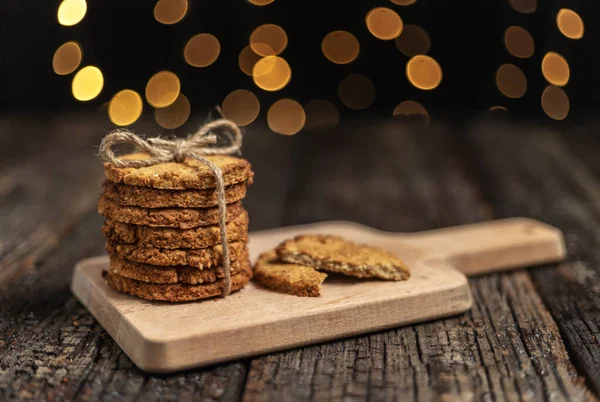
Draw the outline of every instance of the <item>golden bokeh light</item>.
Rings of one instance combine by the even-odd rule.
[[[564,120],[568,115],[570,107],[569,99],[566,93],[560,88],[550,85],[543,92],[541,98],[541,106],[545,113],[554,120]]]
[[[84,17],[86,13],[87,9],[87,4],[85,0],[63,0],[60,5],[58,9],[57,16],[59,23],[64,26],[71,26],[75,25],[81,21]]]
[[[291,81],[291,69],[288,63],[282,58],[278,56],[267,56],[258,61],[254,66],[252,72],[253,79],[256,85],[263,90],[272,91],[276,91],[285,87]]]
[[[88,101],[97,97],[103,89],[104,81],[103,75],[100,69],[95,66],[86,66],[77,72],[72,81],[72,91],[73,95],[77,100],[84,101]]]
[[[306,115],[304,110],[299,103],[291,99],[281,99],[272,104],[267,113],[267,123],[271,130],[277,133],[285,135],[293,135],[299,132],[303,127],[306,121]]]
[[[260,109],[260,104],[258,98],[250,91],[242,89],[239,89],[232,92],[226,96],[222,103],[222,109],[224,117],[233,121],[239,126],[245,126],[253,122],[258,116]]]
[[[409,60],[406,66],[406,72],[409,82],[417,88],[424,90],[432,90],[439,86],[442,80],[442,71],[440,65],[432,57],[424,55],[417,55]]]
[[[141,116],[143,108],[143,104],[141,96],[133,90],[126,89],[117,93],[111,100],[108,106],[108,114],[111,121],[115,124],[121,126],[126,126],[134,123]]]
[[[568,9],[562,8],[557,14],[556,22],[560,32],[568,38],[573,39],[581,39],[584,34],[584,24],[581,18],[575,11]]]
[[[517,26],[511,26],[506,30],[504,39],[507,50],[514,56],[520,58],[528,58],[533,55],[535,48],[534,40],[530,33],[524,28]]]
[[[313,99],[305,106],[306,118],[305,130],[310,131],[319,131],[334,128],[339,124],[340,116],[338,111],[331,101],[321,99]]]
[[[330,61],[337,64],[347,64],[355,60],[358,56],[360,49],[359,43],[355,36],[346,31],[339,30],[331,32],[325,36],[321,44],[322,51],[326,58]]]
[[[54,54],[52,63],[54,72],[59,75],[67,75],[75,71],[80,65],[82,58],[82,52],[80,46],[75,42],[67,42],[59,47]]]
[[[275,0],[247,0],[252,4],[258,6],[264,6],[272,3]]]
[[[288,42],[287,34],[285,32],[280,26],[273,24],[265,24],[256,28],[250,35],[250,46],[255,53],[261,56],[272,56],[277,55],[284,51],[287,46]]]
[[[389,0],[393,3],[397,5],[406,6],[414,4],[417,0]]]
[[[254,66],[261,58],[261,56],[256,54],[248,44],[247,46],[243,48],[238,57],[239,66],[243,73],[249,76],[252,76],[252,71]]]
[[[154,11],[154,16],[157,21],[163,24],[169,25],[174,24],[182,20],[186,14],[188,9],[188,0],[159,0],[155,6]]]
[[[494,106],[489,109],[490,112],[504,112],[508,111],[506,107],[498,105],[496,106]]]
[[[396,46],[401,53],[408,57],[412,57],[419,54],[424,55],[429,51],[431,42],[429,37],[426,31],[417,25],[405,25],[399,37],[395,39]]]
[[[406,100],[397,105],[392,112],[393,116],[404,116],[411,117],[415,116],[422,117],[429,124],[429,115],[427,111],[424,106],[419,103],[415,101],[410,100]]]
[[[369,78],[362,74],[352,73],[343,78],[338,87],[338,95],[343,104],[347,107],[354,110],[364,110],[371,106],[375,99],[376,90],[374,84]]]
[[[496,76],[496,84],[501,93],[510,98],[516,99],[522,97],[527,92],[527,81],[524,73],[520,68],[512,64],[503,64],[498,70]]]
[[[510,5],[517,11],[521,13],[526,14],[533,13],[537,8],[537,0],[509,0]]]
[[[551,84],[558,86],[563,86],[568,83],[570,76],[570,70],[567,62],[563,56],[555,52],[548,52],[544,57],[542,61],[542,72],[545,79]]]
[[[166,129],[174,129],[183,125],[189,118],[191,110],[191,106],[189,100],[184,94],[180,93],[175,101],[175,102],[164,108],[155,109],[154,114],[156,122],[162,127]]]
[[[205,67],[211,65],[218,58],[220,51],[220,44],[218,40],[213,34],[203,33],[193,36],[187,43],[184,49],[184,58],[189,65],[196,67]]]
[[[145,92],[146,99],[150,105],[156,108],[163,108],[169,106],[178,98],[180,91],[180,82],[178,77],[173,73],[169,71],[161,71],[150,78],[147,84]]]
[[[403,22],[399,15],[394,11],[385,7],[377,7],[368,12],[366,19],[366,24],[368,29],[376,38],[384,40],[391,40],[396,38],[401,34],[403,27]]]

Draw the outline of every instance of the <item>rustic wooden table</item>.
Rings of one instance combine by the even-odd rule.
[[[166,376],[149,375],[137,369],[68,289],[74,262],[104,252],[101,221],[95,209],[103,174],[94,149],[111,125],[93,118],[20,115],[0,118],[0,400],[245,400],[249,401],[326,400],[594,400],[600,393],[600,135],[593,128],[577,127],[563,130],[485,122],[451,128],[408,129],[391,120],[370,124],[356,122],[326,134],[303,133],[294,137],[277,136],[258,124],[246,133],[245,155],[253,164],[257,178],[246,201],[254,230],[331,219],[353,220],[388,231],[416,231],[510,216],[529,216],[557,226],[565,232],[569,253],[568,262],[470,279],[475,305],[466,315]],[[141,123],[136,130],[154,135],[157,128]]]

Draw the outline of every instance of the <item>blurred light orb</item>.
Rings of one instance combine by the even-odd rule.
[[[343,104],[347,107],[354,110],[364,110],[371,106],[375,99],[376,93],[375,87],[372,81],[367,76],[356,73],[351,73],[342,79],[338,87],[338,95]]]
[[[420,54],[423,55],[429,51],[431,43],[428,35],[426,31],[417,25],[405,25],[400,36],[395,39],[396,46],[401,53],[408,57],[412,57]]]
[[[504,112],[508,111],[506,107],[498,105],[496,106],[494,106],[489,109],[490,112]]]
[[[401,34],[403,27],[403,23],[401,17],[394,11],[385,7],[378,7],[369,11],[366,17],[366,24],[369,31],[377,38],[383,40],[391,40],[396,38]]]
[[[247,0],[252,4],[258,6],[264,6],[272,3],[275,0]]]
[[[353,61],[358,57],[360,49],[359,43],[355,36],[346,31],[340,30],[331,32],[325,36],[321,44],[321,48],[323,53],[328,60],[336,64],[347,64]]]
[[[180,93],[180,82],[178,77],[173,73],[169,71],[161,71],[151,77],[146,86],[145,95],[147,100],[150,105],[156,108],[163,108],[172,104],[178,97]]]
[[[517,11],[524,14],[527,14],[535,12],[537,8],[537,0],[509,0],[510,5]]]
[[[159,0],[155,6],[154,11],[154,16],[157,21],[163,24],[169,25],[174,24],[182,20],[186,14],[188,9],[188,0]]]
[[[189,118],[191,111],[191,106],[189,100],[184,94],[180,93],[175,101],[167,107],[155,109],[154,116],[157,123],[162,127],[166,129],[174,129],[183,125]]]
[[[584,34],[584,24],[580,16],[574,11],[569,9],[563,8],[557,14],[556,22],[559,30],[562,34],[568,38],[573,39],[581,39]]]
[[[320,99],[313,99],[305,106],[306,120],[305,129],[308,131],[320,131],[333,128],[339,124],[340,116],[338,111],[331,101]]]
[[[427,90],[432,90],[439,86],[442,80],[442,71],[440,66],[434,58],[424,55],[417,55],[409,60],[406,66],[406,72],[409,82],[418,89]]]
[[[397,5],[406,6],[413,4],[418,0],[389,0],[393,3]]]
[[[272,104],[267,113],[267,123],[271,130],[279,134],[288,135],[293,135],[299,132],[303,128],[306,121],[306,115],[304,110],[299,103],[291,99],[281,99]]]
[[[206,67],[215,62],[220,53],[220,44],[218,40],[214,35],[206,33],[201,33],[191,38],[187,43],[184,49],[184,57],[186,62],[190,65],[196,67]]]
[[[567,61],[559,54],[555,52],[548,52],[544,57],[542,61],[542,72],[544,77],[550,84],[558,86],[563,86],[568,83],[570,76],[570,70]]]
[[[287,34],[280,26],[273,24],[265,24],[256,28],[250,35],[250,45],[253,51],[257,54],[264,57],[267,56],[276,56],[283,52],[287,46],[288,42]]]
[[[410,100],[406,100],[397,105],[392,112],[393,116],[407,116],[405,117],[419,116],[423,117],[428,124],[429,122],[429,115],[427,111],[423,105],[415,101]]]
[[[570,107],[569,99],[566,93],[562,89],[552,85],[549,85],[543,92],[541,98],[541,106],[545,113],[551,118],[555,120],[564,120],[568,115]]]
[[[259,60],[253,67],[252,74],[254,83],[260,88],[267,91],[276,91],[285,87],[291,81],[291,69],[288,63],[282,58],[278,56],[268,56]]]
[[[501,93],[507,97],[515,99],[524,96],[527,90],[527,81],[524,73],[520,68],[512,64],[503,64],[498,70],[496,76],[496,84]]]
[[[238,57],[239,66],[242,72],[248,76],[252,76],[252,71],[255,65],[262,57],[254,52],[250,46],[251,45],[247,45],[247,46],[243,48]]]
[[[529,58],[534,54],[535,46],[533,38],[527,30],[518,26],[510,26],[505,32],[504,40],[507,50],[514,56],[520,58]]]
[[[258,117],[260,109],[260,104],[258,98],[250,91],[242,89],[239,89],[232,92],[226,96],[222,103],[222,107],[223,115],[234,122],[239,126],[245,126],[253,122]]]
[[[102,72],[97,66],[86,66],[77,72],[72,81],[72,93],[75,98],[80,101],[88,101],[94,99],[99,95],[103,88],[104,81]]]
[[[86,13],[87,9],[87,4],[85,0],[63,0],[60,5],[58,9],[57,16],[59,23],[64,26],[71,26],[75,25],[81,21],[84,17]]]
[[[109,103],[108,108],[108,114],[111,121],[115,124],[121,126],[126,126],[134,123],[141,116],[143,108],[143,104],[141,96],[136,92],[130,89],[126,89],[116,93]]]
[[[75,42],[67,42],[59,47],[54,54],[52,63],[54,72],[59,75],[67,75],[75,71],[80,65],[82,58],[82,51],[79,45]]]

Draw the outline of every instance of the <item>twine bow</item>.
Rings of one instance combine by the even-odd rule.
[[[211,155],[230,155],[240,150],[242,143],[242,134],[240,128],[233,122],[223,118],[208,122],[201,126],[198,131],[184,139],[165,139],[157,137],[145,140],[132,132],[122,129],[112,131],[103,138],[99,148],[99,155],[103,161],[119,168],[133,167],[135,168],[144,167],[167,162],[182,162],[187,158],[192,158],[206,165],[215,175],[217,195],[224,276],[222,295],[227,297],[231,290],[231,273],[228,242],[226,230],[226,207],[224,183],[221,169],[204,156]],[[149,159],[128,160],[117,157],[111,148],[119,144],[131,144],[150,155]],[[219,129],[219,136],[212,131]]]

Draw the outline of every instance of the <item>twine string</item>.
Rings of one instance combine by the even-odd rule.
[[[103,161],[119,168],[131,167],[136,168],[145,167],[168,162],[184,162],[186,158],[192,158],[205,165],[210,169],[215,178],[216,184],[220,234],[222,249],[222,262],[224,274],[222,294],[224,298],[231,292],[231,273],[228,242],[226,230],[226,205],[224,180],[221,169],[207,158],[208,155],[229,155],[239,151],[242,144],[242,134],[240,128],[233,122],[222,118],[205,123],[196,132],[184,139],[168,139],[157,137],[144,139],[130,131],[123,129],[114,130],[104,137],[99,148],[99,155]],[[147,159],[122,159],[116,156],[112,148],[121,144],[130,144],[151,156]]]

